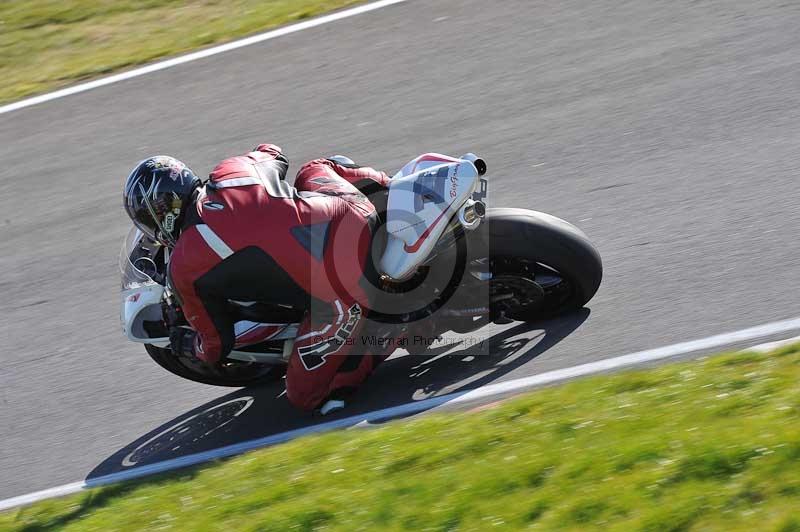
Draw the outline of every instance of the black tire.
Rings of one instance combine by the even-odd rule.
[[[169,348],[162,348],[149,344],[145,344],[145,348],[150,357],[163,368],[180,377],[200,383],[218,386],[231,387],[244,387],[260,385],[278,380],[285,375],[286,367],[254,363],[236,362],[217,368],[193,361],[184,357],[175,357]]]
[[[493,275],[516,273],[507,271],[494,271],[508,269],[509,259],[523,263],[542,265],[556,271],[567,284],[561,287],[557,298],[555,293],[545,293],[544,300],[534,309],[521,310],[508,317],[522,321],[533,321],[551,317],[582,308],[596,293],[601,283],[603,270],[600,254],[582,231],[565,221],[545,213],[515,208],[495,208],[487,210],[482,236],[484,254],[488,245],[488,255],[493,263]]]

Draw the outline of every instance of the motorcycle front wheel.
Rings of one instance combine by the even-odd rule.
[[[184,357],[175,357],[169,348],[162,348],[149,344],[145,344],[145,348],[150,357],[163,368],[180,377],[200,383],[218,386],[231,387],[244,387],[260,385],[281,379],[285,375],[286,367],[281,366],[234,361],[216,366],[212,366]]]

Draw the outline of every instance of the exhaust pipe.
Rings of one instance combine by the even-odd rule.
[[[485,204],[479,201],[475,201],[470,199],[465,204],[459,211],[458,218],[462,226],[467,230],[473,230],[478,226],[485,217],[486,209]]]
[[[479,175],[482,176],[486,173],[487,167],[485,161],[474,154],[470,152],[466,154],[461,157],[462,160],[466,160],[472,162],[478,172]]]

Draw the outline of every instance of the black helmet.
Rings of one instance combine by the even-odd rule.
[[[201,184],[201,180],[183,163],[172,157],[166,156],[155,156],[142,161],[132,170],[127,179],[123,197],[125,209],[135,226],[151,238],[171,247],[177,239],[184,216],[193,192]]]

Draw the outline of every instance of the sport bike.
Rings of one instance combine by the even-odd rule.
[[[486,162],[472,153],[456,158],[429,152],[412,160],[392,177],[389,188],[365,192],[380,216],[372,247],[371,263],[376,274],[368,317],[372,325],[370,334],[379,339],[393,337],[417,323],[434,324],[435,334],[447,332],[466,333],[490,323],[531,322],[578,310],[594,296],[602,280],[602,264],[598,252],[584,233],[568,222],[541,212],[516,208],[487,208]],[[155,362],[176,375],[195,381],[220,386],[249,386],[282,377],[301,321],[308,308],[295,308],[266,301],[229,301],[229,310],[235,318],[235,347],[222,364],[212,366],[188,357],[175,355],[170,351],[169,327],[188,326],[180,317],[177,303],[166,281],[169,251],[133,227],[125,239],[121,252],[122,292],[121,318],[125,335],[133,342],[141,343]]]

